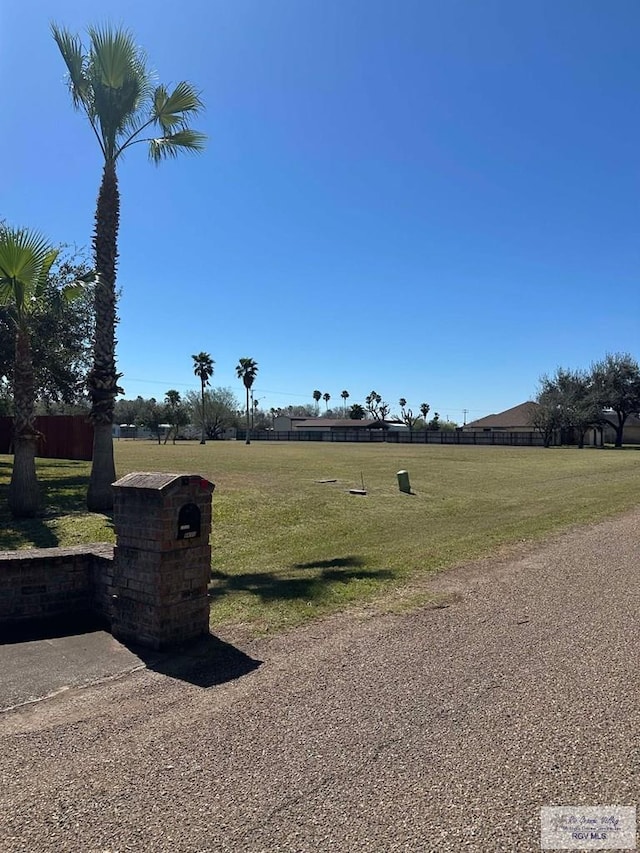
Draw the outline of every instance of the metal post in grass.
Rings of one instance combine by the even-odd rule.
[[[408,471],[402,470],[397,472],[398,485],[400,491],[407,494],[411,494],[411,490]]]

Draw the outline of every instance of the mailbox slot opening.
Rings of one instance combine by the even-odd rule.
[[[199,507],[193,503],[189,503],[182,506],[179,511],[177,536],[177,540],[195,538],[200,536],[201,528],[201,513]]]

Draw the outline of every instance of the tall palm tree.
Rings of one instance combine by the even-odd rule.
[[[341,393],[341,397],[343,400],[343,410],[344,416],[346,419],[347,410],[346,408],[347,402],[346,402],[350,395],[348,391],[344,389]]]
[[[201,384],[201,404],[202,426],[201,439],[200,444],[206,444],[206,429],[205,406],[205,386],[209,384],[209,378],[213,375],[215,362],[207,352],[200,352],[199,354],[191,356],[194,362],[194,374],[200,378]]]
[[[331,398],[331,395],[327,392],[325,392],[322,396],[322,397],[325,402],[325,407],[328,412],[328,403]]]
[[[315,402],[316,414],[317,415],[318,415],[319,409],[319,401],[320,401],[322,397],[322,393],[321,391],[317,389],[313,391],[313,395],[312,395]]]
[[[252,358],[240,358],[236,370],[237,376],[242,380],[246,390],[246,418],[247,422],[246,435],[246,444],[250,444],[250,417],[249,394],[258,371],[258,364]]]
[[[7,308],[15,329],[15,360],[13,386],[14,404],[14,461],[8,496],[10,510],[15,517],[33,517],[41,507],[41,497],[37,479],[35,463],[38,435],[35,427],[34,404],[35,394],[31,344],[30,315],[43,296],[49,272],[58,254],[39,233],[23,229],[1,228],[0,233],[0,305]],[[63,296],[69,297],[79,292],[79,285],[69,285],[61,291]]]
[[[196,90],[187,82],[179,82],[171,92],[163,85],[155,85],[144,54],[129,31],[109,26],[88,28],[89,44],[85,47],[79,37],[54,24],[52,33],[68,69],[68,79],[73,105],[86,116],[98,142],[104,159],[102,178],[97,201],[93,242],[94,262],[98,278],[95,294],[95,332],[93,366],[87,379],[92,406],[91,417],[94,427],[93,461],[87,498],[88,508],[93,511],[109,511],[113,504],[111,483],[116,479],[111,432],[115,397],[121,392],[115,359],[116,281],[120,200],[116,167],[124,152],[139,143],[148,143],[150,159],[155,163],[178,156],[182,151],[197,152],[203,149],[205,137],[188,126],[188,122],[201,111],[203,105]]]

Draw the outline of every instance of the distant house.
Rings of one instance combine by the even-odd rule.
[[[471,422],[462,427],[462,431],[511,432],[530,432],[534,430],[531,422],[538,404],[533,401],[527,401],[500,413],[492,414]]]
[[[461,430],[468,432],[530,432],[535,430],[531,422],[538,405],[535,401],[527,401],[500,413],[490,415],[466,424]],[[584,438],[584,444],[594,446],[600,446],[604,443],[615,443],[615,430],[607,422],[600,426],[589,428]],[[623,437],[623,443],[640,443],[640,417],[636,415],[630,415],[625,422]],[[555,443],[574,443],[571,431],[558,432]],[[613,423],[617,421],[615,413],[603,411],[603,416]]]
[[[364,419],[360,420],[348,419],[293,417],[281,415],[274,418],[274,430],[279,431],[292,431],[296,430],[311,431],[342,431],[347,430],[370,429],[379,427],[379,422],[372,420]]]

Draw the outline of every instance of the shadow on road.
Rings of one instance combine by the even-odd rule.
[[[148,669],[172,678],[178,679],[202,688],[208,688],[235,680],[255,670],[261,665],[262,661],[254,659],[232,645],[211,634],[183,648],[163,653],[131,646],[130,650],[136,654],[146,665]]]

